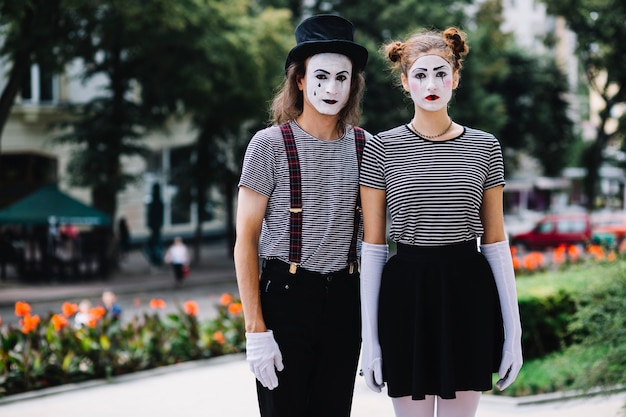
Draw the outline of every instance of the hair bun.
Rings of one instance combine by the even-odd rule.
[[[387,53],[388,59],[392,62],[398,62],[401,60],[403,52],[404,52],[404,43],[400,42],[401,41],[396,41],[387,46]]]

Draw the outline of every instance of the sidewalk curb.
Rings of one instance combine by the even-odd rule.
[[[29,295],[16,300],[0,298],[0,307],[10,307],[14,305],[16,301],[35,302],[60,302],[67,301],[68,297],[79,298],[96,298],[100,297],[104,288],[112,288],[116,294],[130,294],[140,292],[154,292],[173,289],[176,285],[172,278],[167,280],[160,279],[152,283],[141,282],[128,284],[116,284],[115,282],[99,281],[85,284],[81,287],[74,284],[61,284],[53,286],[56,290],[65,288],[69,291],[62,294],[52,294],[45,292],[51,286],[43,287],[41,293]],[[187,281],[182,285],[186,287],[199,287],[214,284],[223,284],[236,282],[234,269],[232,270],[221,269],[220,271],[213,271],[210,275],[210,279],[201,280],[196,277]]]
[[[619,386],[610,388],[597,388],[586,391],[580,390],[540,394],[518,397],[512,397],[501,395],[493,395],[487,394],[482,396],[481,401],[509,406],[519,407],[552,403],[584,398],[589,398],[599,396],[605,396],[622,393],[626,393],[626,386]]]

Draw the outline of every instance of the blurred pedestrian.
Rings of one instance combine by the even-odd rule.
[[[121,217],[118,222],[118,234],[119,248],[120,258],[125,259],[130,249],[130,231],[126,217]]]
[[[171,246],[167,250],[164,259],[165,262],[171,265],[174,276],[177,283],[181,283],[185,277],[186,273],[185,269],[189,267],[189,257],[188,250],[181,237],[175,237]]]
[[[492,389],[493,372],[500,374],[496,386],[502,391],[514,381],[522,365],[521,329],[512,258],[503,223],[504,167],[500,144],[492,134],[455,123],[448,114],[448,106],[459,81],[462,62],[469,49],[462,32],[452,27],[442,32],[420,32],[403,41],[389,42],[384,50],[404,89],[414,101],[414,116],[410,122],[376,135],[366,144],[360,178],[364,227],[361,267],[361,299],[363,323],[362,369],[368,386],[378,393],[385,384],[397,417],[435,416],[442,417],[474,417],[482,392]],[[387,210],[392,218],[388,237],[397,243],[397,253],[387,261]],[[480,253],[476,241],[481,238]]]
[[[149,262],[154,266],[161,266],[163,262],[163,256],[161,240],[161,230],[163,226],[164,210],[164,204],[161,195],[161,187],[157,182],[152,185],[151,199],[147,205],[147,226],[151,233],[144,249],[147,255]]]
[[[74,316],[74,328],[79,329],[83,327],[88,326],[92,318],[90,311],[92,307],[91,301],[87,299],[84,299],[79,302],[78,306],[78,310]]]
[[[120,319],[122,312],[122,308],[117,302],[115,293],[111,290],[105,290],[102,294],[101,300],[103,305],[106,310],[106,315],[113,319]]]

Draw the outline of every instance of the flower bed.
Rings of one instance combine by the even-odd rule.
[[[20,301],[15,304],[15,313],[20,319],[20,327],[4,327],[0,329],[0,397],[52,386],[124,374],[192,360],[202,359],[243,351],[245,347],[245,336],[241,303],[229,294],[222,294],[216,317],[200,322],[197,317],[198,307],[196,302],[189,300],[178,306],[176,312],[163,317],[159,313],[165,306],[163,299],[154,299],[150,301],[151,312],[135,317],[124,323],[112,316],[101,306],[90,309],[88,322],[77,329],[70,325],[78,310],[78,305],[63,302],[59,313],[52,314],[46,320],[32,313],[28,302]]]

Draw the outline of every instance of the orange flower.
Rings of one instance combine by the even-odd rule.
[[[544,259],[543,255],[539,252],[529,252],[523,259],[523,263],[525,268],[532,271],[542,267],[544,264]]]
[[[567,249],[565,245],[560,245],[554,250],[553,255],[553,263],[557,264],[561,264],[565,262],[566,260],[566,251]]]
[[[163,309],[166,307],[166,303],[163,299],[157,298],[150,300],[149,305],[152,309]]]
[[[227,293],[225,293],[221,295],[220,299],[220,303],[222,306],[226,306],[232,303],[233,301],[233,296]]]
[[[514,270],[518,270],[521,269],[522,263],[519,257],[517,256],[513,256],[512,261]]]
[[[198,306],[196,302],[188,300],[189,301],[185,301],[183,306],[184,308],[185,313],[191,316],[197,316],[198,312]]]
[[[605,254],[603,248],[599,245],[591,245],[587,248],[587,252],[592,255],[596,261],[599,261],[605,259]]]
[[[91,308],[89,311],[90,317],[96,321],[97,321],[103,317],[104,317],[106,313],[106,309],[102,306],[98,306]]]
[[[39,315],[35,315],[31,316],[30,314],[25,314],[27,315],[24,315],[22,320],[20,320],[20,324],[22,325],[22,331],[25,335],[36,329],[40,321]]]
[[[580,255],[580,248],[579,250],[578,246],[572,245],[568,247],[568,255],[572,261],[576,261],[579,259]]]
[[[74,315],[78,310],[78,305],[74,303],[66,302],[65,301],[62,305],[62,312],[63,316],[68,317],[70,317]]]
[[[58,331],[67,326],[68,323],[65,315],[55,314],[54,314],[51,319],[52,324],[53,322],[54,328],[57,332]]]
[[[241,303],[236,302],[238,303],[233,303],[228,306],[228,312],[233,315],[237,315],[241,313],[242,309],[242,307]]]
[[[616,256],[615,252],[611,251],[607,256],[608,261],[610,262],[614,262],[616,260]]]
[[[215,332],[214,331],[213,338],[218,344],[223,345],[227,342],[226,341],[224,334],[220,331],[219,330]]]
[[[17,301],[15,305],[15,315],[19,317],[23,317],[27,315],[30,315],[31,311],[31,307],[28,303],[20,301]]]

